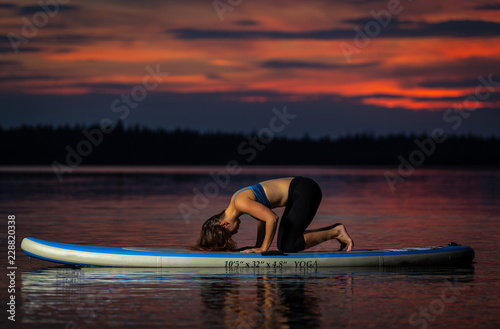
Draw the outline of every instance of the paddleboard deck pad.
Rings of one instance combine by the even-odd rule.
[[[183,249],[117,247],[92,246],[52,242],[28,237],[22,240],[21,248],[28,256],[52,262],[77,266],[134,267],[175,268],[296,268],[347,267],[435,266],[465,265],[471,263],[475,256],[474,250],[470,247],[451,243],[446,246],[370,250],[338,251],[305,251],[297,253],[282,253],[278,251],[257,254],[237,252],[217,252],[195,251]]]

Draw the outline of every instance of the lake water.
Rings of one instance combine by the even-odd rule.
[[[228,168],[202,167],[165,168],[157,167],[113,167],[109,168],[81,168],[59,181],[50,168],[0,168],[0,209],[4,224],[0,233],[3,253],[0,274],[3,278],[0,295],[3,307],[0,323],[9,328],[300,328],[497,328],[500,324],[500,170],[418,169],[392,192],[383,174],[395,168],[248,167],[231,173]],[[473,247],[476,252],[476,264],[457,268],[402,268],[254,269],[241,270],[211,269],[152,269],[92,268],[76,269],[27,258],[18,246],[25,236],[61,242],[93,245],[179,248],[195,244],[203,220],[225,208],[234,190],[266,179],[304,174],[315,179],[323,189],[323,200],[312,227],[320,227],[339,222],[344,223],[355,242],[355,249],[440,245],[455,242]],[[7,247],[8,215],[15,215],[15,233],[17,244],[15,264],[15,292],[8,292]],[[235,237],[240,246],[254,244],[256,228],[253,218],[243,216],[240,231]],[[15,322],[10,321],[7,302],[15,296]],[[314,248],[318,250],[337,250],[338,242],[328,242]]]

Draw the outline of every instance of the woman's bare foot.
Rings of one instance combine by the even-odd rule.
[[[332,237],[340,242],[340,247],[339,251],[343,250],[347,247],[346,251],[351,251],[354,245],[354,243],[352,239],[347,232],[345,228],[342,224],[340,224],[331,229],[332,233]]]

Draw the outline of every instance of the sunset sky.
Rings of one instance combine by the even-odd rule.
[[[335,136],[363,132],[382,134],[406,132],[431,132],[437,128],[456,134],[500,135],[500,2],[476,0],[379,0],[310,1],[202,0],[176,1],[154,0],[139,1],[123,0],[25,0],[19,1],[0,1],[0,123],[2,127],[15,127],[24,124],[96,124],[104,119],[167,129],[184,128],[206,131],[232,131],[249,133],[267,127],[276,112],[274,108],[294,115],[281,133],[291,136]]]

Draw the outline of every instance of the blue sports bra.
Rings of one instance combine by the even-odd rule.
[[[243,191],[251,189],[256,197],[256,201],[260,203],[269,208],[271,208],[271,207],[270,203],[266,195],[262,185],[259,182],[258,184],[246,187],[240,190],[235,196],[233,200],[233,203],[237,195]]]

